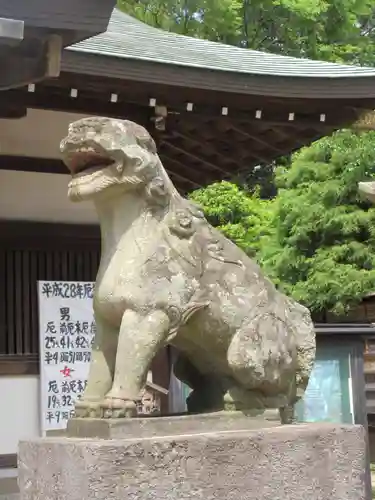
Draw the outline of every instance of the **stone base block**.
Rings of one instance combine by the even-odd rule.
[[[141,438],[157,436],[167,436],[187,433],[217,432],[231,430],[257,429],[280,426],[280,421],[278,412],[269,411],[258,417],[247,417],[241,412],[228,412],[224,411],[205,414],[187,415],[182,415],[170,417],[163,417],[107,419],[74,418],[68,421],[66,437],[117,439],[136,437]]]
[[[216,432],[188,432],[172,435],[109,440],[57,437],[21,442],[19,449],[19,481],[22,500],[222,500],[366,500],[365,476],[366,462],[365,430],[360,426],[321,424],[309,424],[272,427],[253,430],[224,430]]]

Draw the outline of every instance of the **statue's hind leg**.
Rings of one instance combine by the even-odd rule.
[[[102,416],[106,418],[118,418],[128,416],[134,416],[136,412],[136,402],[139,398],[140,392],[144,386],[149,368],[154,357],[164,343],[169,333],[170,323],[169,317],[163,311],[157,310],[147,315],[143,315],[131,310],[126,310],[123,316],[119,336],[114,376],[112,386],[101,405],[102,409]]]
[[[224,397],[225,409],[228,410],[236,410],[245,411],[250,410],[254,415],[262,413],[268,409],[274,409],[276,410],[287,405],[288,401],[287,397],[283,394],[279,395],[269,396],[265,395],[261,392],[255,389],[247,389],[238,385],[234,385],[229,388]]]
[[[118,337],[118,330],[110,326],[97,315],[95,316],[96,325],[96,333],[92,352],[92,356],[86,388],[80,400],[76,401],[75,406],[75,417],[99,417],[101,413],[100,403],[103,401],[105,395],[111,387],[113,378],[116,356]]]
[[[231,370],[234,381],[233,388],[229,388],[225,401],[232,400],[232,405],[243,410],[283,409],[281,415],[285,421],[287,411],[293,398],[295,388],[296,354],[293,349],[289,350],[289,338],[286,324],[275,315],[267,313],[258,316],[241,327],[233,337],[227,353],[228,364]]]
[[[199,371],[190,361],[186,355],[179,353],[177,360],[174,366],[174,373],[177,378],[189,386],[192,390],[186,401],[189,413],[200,413],[218,411],[223,410],[224,406],[223,397],[224,393],[220,379],[214,375],[202,375]]]

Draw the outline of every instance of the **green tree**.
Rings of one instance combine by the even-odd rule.
[[[331,311],[338,314],[342,313],[375,289],[375,209],[366,201],[361,198],[358,192],[358,182],[375,176],[375,132],[361,133],[356,134],[349,131],[340,131],[332,136],[321,140],[295,154],[289,169],[281,168],[277,170],[276,178],[279,189],[274,205],[271,235],[262,239],[259,258],[267,273],[288,293],[314,311]]]
[[[214,0],[119,0],[120,8],[141,20],[153,26],[191,36],[253,49],[295,56],[337,61],[344,61],[365,64],[373,64],[375,57],[375,9],[373,0]]]
[[[209,220],[250,255],[257,258],[271,277],[287,292],[315,311],[328,310],[338,313],[344,312],[375,287],[375,250],[374,246],[375,210],[358,196],[357,182],[375,175],[375,133],[356,134],[349,131],[343,131],[317,142],[293,156],[292,161],[277,169],[277,181],[279,192],[274,201],[265,201],[259,198],[276,195],[273,187],[274,167],[270,164],[267,171],[253,172],[235,182],[245,186],[245,191],[230,183],[218,183],[193,193],[192,198],[203,206]],[[358,64],[375,65],[375,4],[372,0],[124,0],[119,0],[120,8],[150,25],[182,34],[253,49],[300,57]]]
[[[192,193],[191,199],[202,207],[209,222],[220,230],[230,239],[246,252],[250,256],[255,257],[259,251],[262,238],[270,234],[271,220],[271,201],[260,199],[255,192],[253,196],[236,185],[225,181],[213,184],[206,188],[198,190]]]

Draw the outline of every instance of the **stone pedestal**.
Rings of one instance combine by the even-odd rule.
[[[83,419],[75,418],[68,421],[66,437],[75,438],[91,438],[112,439],[157,437],[184,434],[227,431],[232,430],[259,429],[280,426],[280,419],[277,411],[265,412],[261,417],[246,417],[240,412],[226,412],[222,412],[193,415],[182,415],[170,417],[119,419]]]
[[[141,419],[103,424],[96,422],[71,422],[69,431],[71,435],[76,433],[117,438],[103,439],[96,437],[55,437],[21,442],[19,450],[19,480],[22,500],[248,500],[366,500],[365,485],[366,452],[365,431],[361,426],[319,424],[279,426],[274,422],[263,421],[263,426],[251,419],[240,417],[230,421],[224,415],[216,417],[173,417],[161,419]]]

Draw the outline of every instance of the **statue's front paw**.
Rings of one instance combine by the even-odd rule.
[[[136,403],[132,400],[127,400],[109,397],[107,396],[105,400],[101,404],[101,418],[131,418],[137,416],[137,410]]]
[[[83,399],[76,402],[75,407],[74,414],[75,418],[99,418],[101,411],[100,402],[87,401]]]

